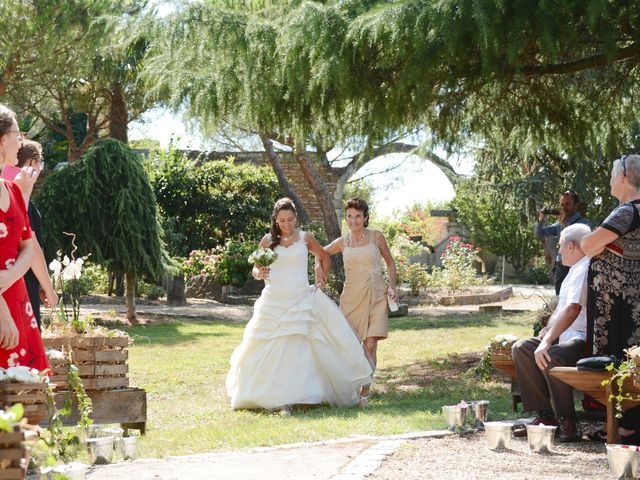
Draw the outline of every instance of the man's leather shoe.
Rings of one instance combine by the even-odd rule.
[[[542,425],[557,426],[559,425],[558,421],[554,418],[540,416],[536,416],[530,425]],[[522,426],[521,428],[514,429],[513,435],[518,438],[522,438],[527,437],[527,433],[526,426]]]
[[[564,417],[560,419],[560,434],[558,437],[558,442],[563,443],[577,442],[582,440],[582,434],[580,430],[574,417]]]

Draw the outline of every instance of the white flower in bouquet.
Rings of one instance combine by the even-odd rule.
[[[248,258],[248,262],[255,265],[260,266],[268,266],[274,263],[278,256],[274,251],[269,248],[260,248],[251,253],[251,254]]]

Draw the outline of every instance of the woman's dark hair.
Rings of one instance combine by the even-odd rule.
[[[276,220],[278,213],[283,210],[288,210],[293,212],[297,216],[295,205],[291,199],[285,197],[285,198],[280,199],[275,203],[273,211],[270,232],[271,242],[269,248],[273,249],[280,244],[281,236],[281,232]]]
[[[41,144],[35,141],[31,140],[23,140],[21,148],[18,150],[17,157],[18,162],[17,166],[21,168],[28,162],[32,160],[40,161],[42,157],[42,148]]]
[[[344,208],[345,212],[349,209],[355,209],[363,213],[365,220],[364,227],[368,227],[369,221],[369,207],[365,201],[356,197],[348,199],[346,203]]]
[[[0,136],[7,134],[13,125],[13,123],[16,118],[16,114],[10,109],[4,105],[0,103]]]

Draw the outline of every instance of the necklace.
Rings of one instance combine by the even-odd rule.
[[[294,237],[295,233],[295,230],[291,235],[287,236],[281,236],[280,239],[286,241],[288,241]]]
[[[351,235],[351,243],[352,247],[355,247],[362,246],[364,242],[366,236],[366,232],[363,232],[362,236],[360,239],[356,239],[354,235]]]

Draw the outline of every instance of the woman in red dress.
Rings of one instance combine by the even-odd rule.
[[[25,202],[21,191],[17,184],[0,178],[0,358],[0,367],[25,366],[39,370],[48,369],[48,364],[40,334],[23,278],[30,265],[34,252]],[[21,143],[21,138],[14,112],[0,104],[0,158],[3,164],[5,158],[16,155]]]

